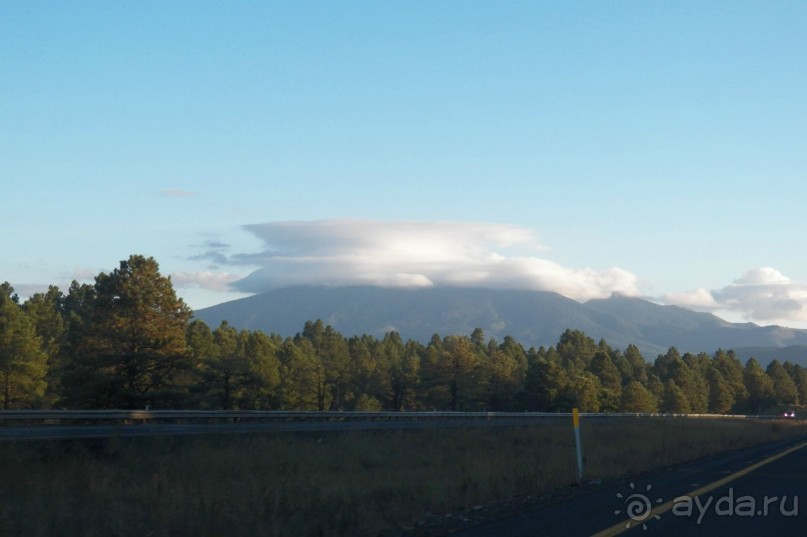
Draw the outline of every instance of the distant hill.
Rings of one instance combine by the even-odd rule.
[[[234,327],[292,336],[301,331],[305,321],[321,319],[346,335],[369,334],[379,337],[389,331],[398,331],[402,337],[427,342],[433,334],[469,334],[477,327],[484,329],[486,337],[502,338],[508,334],[526,346],[554,345],[563,331],[569,328],[581,330],[596,340],[604,339],[613,347],[623,349],[630,343],[637,345],[649,361],[673,345],[683,352],[713,352],[718,348],[738,350],[740,357],[756,356],[764,365],[775,357],[807,364],[807,331],[776,326],[763,327],[752,323],[731,323],[711,314],[695,312],[681,307],[658,305],[642,299],[615,295],[610,298],[591,300],[582,304],[553,292],[446,287],[408,289],[365,286],[335,287],[300,286],[280,289],[198,310],[194,315],[214,328],[226,319]],[[787,352],[788,358],[779,357],[776,351]]]

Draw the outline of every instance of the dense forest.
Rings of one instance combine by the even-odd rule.
[[[224,322],[213,329],[200,321],[176,294],[169,278],[161,275],[155,259],[134,255],[109,274],[101,272],[92,285],[73,282],[66,293],[54,286],[21,302],[9,283],[0,285],[0,408],[176,408],[199,409],[412,410],[566,411],[575,406],[587,412],[757,413],[807,402],[807,368],[774,360],[764,369],[753,357],[743,365],[730,350],[682,354],[673,347],[650,363],[633,344],[622,351],[572,328],[563,332],[554,346],[526,349],[511,337],[487,340],[479,328],[469,335],[434,335],[428,343],[405,341],[394,331],[380,339],[367,335],[346,336],[319,321],[308,321],[297,336],[285,338],[259,331],[238,330]]]

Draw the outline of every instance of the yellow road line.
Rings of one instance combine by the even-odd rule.
[[[702,495],[750,473],[759,468],[777,460],[807,446],[806,442],[774,455],[710,484],[678,497],[685,496],[692,498]],[[618,535],[635,526],[635,520],[628,519],[592,535],[592,537],[609,537]],[[644,520],[650,520],[653,516],[661,514],[671,509],[675,504],[675,500],[671,500],[652,509]]]

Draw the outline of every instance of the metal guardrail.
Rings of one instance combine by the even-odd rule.
[[[64,424],[99,424],[172,423],[239,423],[262,422],[317,421],[369,421],[461,420],[488,420],[501,419],[530,421],[552,419],[571,419],[572,413],[522,412],[462,412],[440,411],[414,412],[322,411],[261,411],[239,410],[230,411],[184,410],[13,410],[0,412],[0,425],[41,425]],[[581,417],[589,419],[636,418],[669,418],[772,419],[782,417],[770,415],[669,414],[649,413],[580,413]]]

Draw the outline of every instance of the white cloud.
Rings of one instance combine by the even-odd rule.
[[[306,222],[274,222],[245,227],[266,244],[262,253],[234,255],[230,262],[261,267],[246,278],[235,283],[233,287],[246,292],[260,292],[279,287],[308,284],[331,285],[371,285],[409,287],[446,285],[555,291],[578,300],[608,297],[614,292],[630,295],[640,295],[638,277],[617,267],[600,272],[591,268],[573,269],[534,255],[543,249],[533,231],[513,225],[467,222],[391,222],[360,220],[326,220]]]
[[[176,272],[171,274],[171,282],[178,288],[185,288],[196,287],[213,291],[222,292],[226,292],[233,291],[231,284],[241,278],[241,276],[228,273],[216,273],[208,271],[199,271],[197,272]]]
[[[764,322],[787,322],[807,320],[807,284],[795,282],[772,267],[762,267],[748,270],[742,276],[723,288],[709,291],[701,289],[688,293],[668,294],[661,298],[664,302],[707,311],[729,311],[739,313],[745,320]]]
[[[747,270],[741,277],[733,282],[736,285],[758,285],[781,284],[787,284],[791,283],[790,279],[777,270],[771,267],[761,267]]]
[[[670,293],[663,296],[662,298],[665,303],[677,305],[697,310],[706,311],[715,311],[723,308],[714,298],[711,292],[704,288],[699,288],[693,291],[681,293]]]

